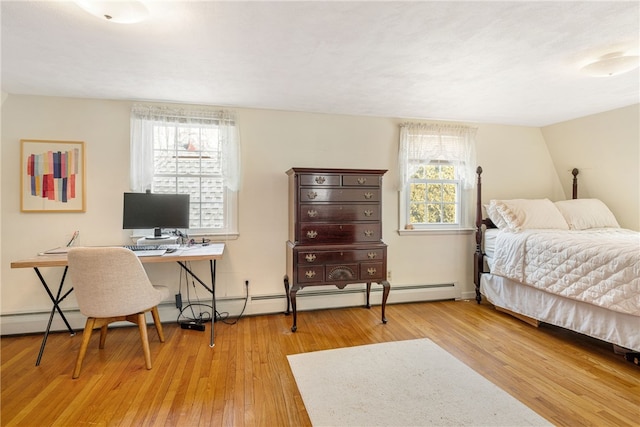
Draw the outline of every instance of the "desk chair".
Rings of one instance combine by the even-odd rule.
[[[77,300],[81,313],[87,317],[81,344],[72,378],[78,378],[93,329],[101,328],[99,348],[103,350],[109,323],[120,321],[128,321],[138,325],[147,369],[152,368],[148,339],[145,312],[151,311],[160,342],[164,342],[164,335],[158,312],[157,305],[170,294],[167,287],[153,287],[140,261],[132,251],[121,247],[85,248],[70,248],[68,255],[69,274],[73,284]]]

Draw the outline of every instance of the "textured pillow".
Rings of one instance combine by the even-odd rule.
[[[555,204],[565,219],[571,229],[576,230],[582,230],[592,228],[620,228],[620,227],[614,215],[604,203],[598,199],[575,199],[556,202]]]
[[[515,199],[511,200],[496,200],[495,203],[496,210],[501,214],[509,229],[515,231],[519,231],[525,229],[555,229],[568,230],[569,226],[555,204],[548,199]]]
[[[489,204],[485,206],[486,211],[489,218],[497,228],[501,229],[508,228],[508,226],[506,222],[503,218],[501,214],[496,210],[495,200],[490,200]]]

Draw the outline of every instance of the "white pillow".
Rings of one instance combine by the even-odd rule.
[[[497,228],[501,229],[508,228],[508,226],[506,222],[503,218],[501,214],[496,210],[495,200],[490,200],[489,204],[485,206],[486,211],[489,218]]]
[[[604,203],[598,199],[574,199],[572,200],[558,201],[555,204],[572,230],[582,230],[592,228],[620,228],[620,227],[614,215]]]
[[[568,230],[569,226],[557,207],[548,199],[514,199],[510,200],[496,200],[495,203],[496,210],[501,214],[509,229],[515,231],[519,231],[525,229],[555,229]]]

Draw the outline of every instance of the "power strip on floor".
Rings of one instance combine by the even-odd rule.
[[[194,330],[201,331],[205,331],[205,324],[194,321],[184,321],[180,323],[182,329]]]

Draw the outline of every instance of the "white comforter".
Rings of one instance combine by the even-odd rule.
[[[640,233],[623,229],[593,229],[580,231],[538,230],[526,230],[519,232],[500,231],[496,239],[496,249],[490,273],[502,276],[565,297],[589,303],[619,312],[640,316]]]

